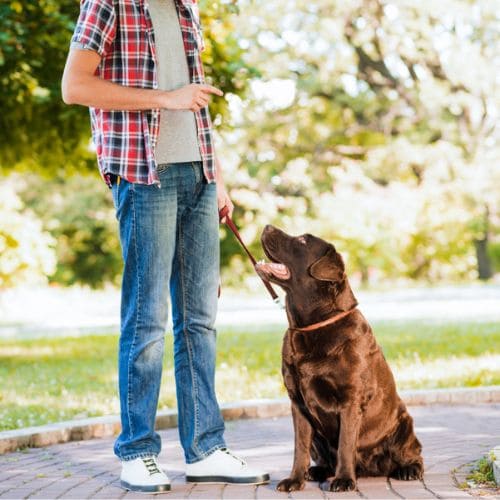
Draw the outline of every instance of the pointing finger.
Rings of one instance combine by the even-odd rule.
[[[214,94],[219,96],[223,96],[224,94],[221,90],[213,86],[209,85],[203,85],[202,87],[201,85],[201,90],[206,93]]]

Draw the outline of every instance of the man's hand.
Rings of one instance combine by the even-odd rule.
[[[167,92],[165,97],[164,108],[175,110],[189,110],[196,112],[208,105],[211,95],[223,96],[223,92],[217,88],[207,84],[190,84],[176,90]]]
[[[226,217],[231,218],[234,208],[234,206],[227,192],[224,182],[217,180],[217,192],[218,210],[220,211],[223,207],[227,207],[228,211],[227,216],[223,217],[220,221],[220,223],[226,223]]]
[[[217,196],[218,208],[219,212],[223,207],[227,207],[228,211],[226,216],[220,219],[220,223],[226,223],[226,217],[232,218],[232,214],[234,209],[234,206],[227,192],[223,178],[222,169],[218,156],[215,153],[216,175]]]

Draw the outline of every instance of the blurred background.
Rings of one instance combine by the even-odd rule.
[[[199,0],[207,48],[203,55],[207,79],[226,93],[212,104],[217,146],[235,208],[234,219],[256,256],[262,256],[258,236],[267,222],[294,234],[309,232],[329,240],[343,254],[354,289],[394,370],[400,389],[500,384],[500,0],[315,0]],[[59,82],[79,9],[78,0],[3,1],[0,9],[0,431],[69,418],[118,412],[116,377],[116,345],[119,328],[119,291],[122,263],[111,193],[99,176],[91,142],[88,109],[63,105]],[[218,392],[222,401],[284,395],[280,372],[280,345],[287,318],[272,303],[232,234],[221,226],[222,288],[219,318]],[[171,344],[167,344],[161,407],[175,406]]]

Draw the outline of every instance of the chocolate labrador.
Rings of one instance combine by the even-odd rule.
[[[423,475],[422,447],[414,432],[413,421],[397,392],[393,375],[366,319],[359,310],[347,278],[342,258],[332,245],[319,238],[309,234],[293,237],[272,226],[266,226],[261,237],[262,246],[271,263],[258,263],[255,268],[260,276],[282,287],[286,293],[286,308],[289,326],[284,338],[282,352],[282,371],[285,385],[291,400],[295,439],[294,463],[290,477],[279,482],[277,489],[283,491],[301,490],[307,480],[322,482],[331,477],[330,491],[343,491],[356,489],[356,476],[386,476],[404,480],[421,479]],[[310,467],[311,457],[316,465]]]

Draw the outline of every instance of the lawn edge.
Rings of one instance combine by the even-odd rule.
[[[114,436],[120,432],[121,428],[119,415],[111,415],[78,420],[72,420],[39,426],[0,432],[0,455],[27,447],[43,447],[59,443]],[[398,391],[407,405],[412,406],[440,404],[459,404],[500,403],[500,385],[474,388],[452,388],[424,390],[410,390]],[[253,418],[268,418],[286,416],[290,414],[290,405],[288,397],[277,399],[263,399],[245,400],[221,405],[221,410],[225,420],[233,420]],[[163,410],[158,412],[155,426],[157,430],[172,428],[177,426],[177,412],[173,410]]]

